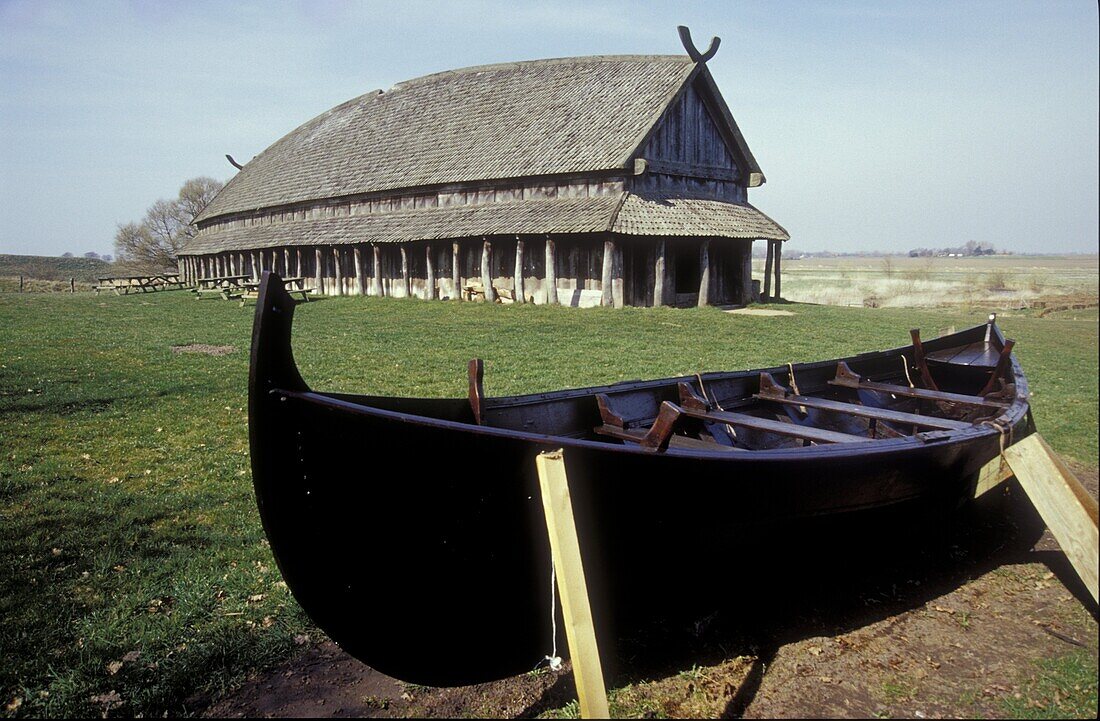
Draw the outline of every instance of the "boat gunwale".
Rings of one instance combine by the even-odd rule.
[[[626,454],[714,460],[782,461],[843,458],[853,456],[867,457],[934,446],[942,447],[1008,433],[1013,443],[1012,432],[1029,411],[1027,380],[1014,353],[1010,357],[1016,396],[996,417],[983,420],[963,429],[925,432],[899,438],[876,439],[866,443],[841,443],[755,450],[723,447],[714,451],[671,447],[659,452],[636,445],[620,444],[565,435],[555,435],[482,425],[381,408],[340,398],[312,389],[302,376],[288,336],[288,359],[304,390],[283,389],[275,383],[266,392],[339,411],[450,431],[499,437],[550,447],[572,447]],[[489,408],[513,407],[592,396],[596,393],[651,389],[696,379],[693,375],[658,379],[623,381],[614,384],[485,399]],[[879,359],[912,351],[912,344],[885,350],[865,352],[839,359],[827,359],[792,365],[796,370],[821,369],[838,363]],[[266,291],[275,280],[285,295],[281,279],[276,273],[265,271],[257,311],[257,337],[271,301]],[[749,376],[760,372],[781,373],[789,371],[786,366],[702,373],[703,379],[718,380]],[[927,342],[924,347],[939,345],[950,338],[983,331],[991,326],[997,341],[1002,347],[1006,339],[994,322],[977,325]],[[411,401],[441,401],[462,402],[461,398],[423,398],[399,396],[372,396],[378,398],[400,398]],[[293,308],[291,304],[288,334],[293,325]],[[340,392],[345,397],[371,398]]]

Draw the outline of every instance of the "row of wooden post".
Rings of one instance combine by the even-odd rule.
[[[764,274],[764,282],[762,294],[762,301],[767,302],[774,299],[781,299],[781,267],[782,241],[768,239],[768,243]],[[771,293],[771,284],[773,265],[774,269],[775,290],[774,297]]]
[[[23,275],[19,275],[19,281],[18,292],[24,292],[25,280]],[[70,281],[70,293],[75,293],[75,278],[71,276]]]
[[[192,282],[201,277],[208,277],[245,274],[245,251],[207,256],[183,257],[180,262],[180,269],[185,281]],[[615,239],[606,239],[603,248],[601,305],[612,306],[616,304],[614,289],[616,262],[621,268],[620,251]],[[558,304],[555,241],[548,236],[545,240],[545,287],[548,304]],[[664,305],[666,293],[666,240],[658,240],[655,255],[654,305]],[[771,298],[771,277],[774,257],[775,281],[775,297],[780,297],[780,241],[769,241],[765,271],[763,300]],[[704,240],[700,247],[700,278],[697,305],[704,306],[709,303],[711,276],[709,240]],[[526,302],[523,273],[525,248],[524,240],[516,235],[513,295],[515,303]],[[480,273],[485,300],[495,300],[492,282],[492,241],[483,238]],[[278,270],[278,251],[250,251],[252,274],[257,280],[261,269]],[[427,299],[438,298],[432,245],[425,248]],[[369,295],[384,296],[381,274],[377,271],[381,266],[381,247],[377,244],[371,244],[374,270]],[[456,299],[461,298],[460,242],[452,243],[452,282]],[[400,244],[401,277],[406,297],[412,297],[407,244]],[[354,271],[360,294],[368,294],[364,284],[362,246],[353,247]],[[334,283],[337,295],[343,294],[344,269],[341,264],[340,246],[332,247],[334,258]],[[301,248],[295,249],[295,271],[291,273],[291,249],[284,248],[282,269],[285,275],[302,275]],[[323,260],[321,248],[315,247],[315,288],[321,293]],[[265,254],[271,261],[265,264]]]

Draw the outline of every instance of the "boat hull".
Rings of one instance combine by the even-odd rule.
[[[535,467],[537,453],[562,447],[596,622],[603,641],[674,600],[706,602],[726,592],[731,561],[755,573],[796,560],[811,545],[830,554],[857,554],[851,530],[882,517],[920,519],[955,508],[969,496],[978,470],[999,452],[1000,434],[988,428],[930,437],[922,442],[861,444],[858,452],[838,446],[735,453],[650,452],[634,446],[473,425],[464,400],[390,399],[319,394],[308,390],[293,362],[289,336],[293,305],[280,286],[265,279],[258,302],[250,383],[250,427],[254,484],[264,528],[283,576],[301,606],[341,647],[378,670],[406,681],[439,686],[481,682],[529,671],[552,649],[550,554]],[[1013,415],[1014,430],[1023,436],[1029,423],[1021,412]]]

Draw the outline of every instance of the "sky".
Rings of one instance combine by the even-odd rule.
[[[235,172],[223,155],[246,161],[302,123],[353,97],[428,73],[480,64],[577,55],[684,53],[675,26],[688,24],[701,50],[717,34],[723,43],[709,67],[769,182],[749,192],[749,200],[791,232],[790,249],[895,252],[980,241],[1014,252],[1096,252],[1098,240],[1098,13],[1095,1],[801,1],[621,2],[610,0],[467,0],[456,2],[233,1],[204,2],[0,0],[0,254],[112,253],[117,225],[138,220],[156,199],[174,197],[185,180],[201,175],[227,181]]]

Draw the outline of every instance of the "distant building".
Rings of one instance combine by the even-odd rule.
[[[766,240],[777,252],[787,232],[747,202],[747,190],[765,182],[762,173],[705,64],[682,56],[616,56],[554,59],[467,68],[427,76],[355,98],[300,126],[246,164],[196,220],[198,234],[180,254],[180,271],[187,277],[258,273],[262,268],[309,278],[323,293],[454,298],[479,289],[521,302],[644,306],[745,303],[753,299],[751,252],[753,240]]]

